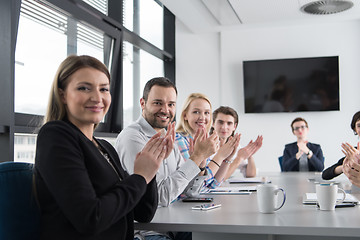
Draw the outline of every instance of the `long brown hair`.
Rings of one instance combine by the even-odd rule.
[[[51,88],[47,110],[44,120],[44,124],[50,121],[59,120],[64,120],[66,117],[66,109],[64,104],[61,100],[60,92],[59,89],[65,90],[68,85],[69,81],[69,77],[74,73],[80,69],[88,67],[93,68],[102,72],[107,76],[110,82],[110,74],[106,66],[102,62],[95,58],[90,56],[85,55],[79,56],[74,55],[70,55],[62,62],[58,68],[53,81]]]

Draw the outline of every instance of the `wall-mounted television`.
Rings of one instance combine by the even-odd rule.
[[[245,113],[291,112],[318,111],[335,111],[339,110],[339,56],[330,56],[328,57],[321,57],[282,59],[247,61],[243,62],[244,83]]]

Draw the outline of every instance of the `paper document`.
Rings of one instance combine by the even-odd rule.
[[[236,178],[231,178],[228,180],[230,184],[231,183],[270,183],[271,181],[266,177],[260,177],[248,178],[238,177],[234,177]]]
[[[316,204],[317,200],[317,198],[316,193],[305,193],[303,197],[303,204]],[[354,203],[358,204],[359,202],[359,201],[356,197],[352,195],[347,193],[344,202],[347,203]],[[343,196],[343,194],[342,193],[338,193],[337,198],[339,200],[341,200]]]
[[[209,189],[205,192],[200,193],[203,194],[225,194],[223,195],[232,194],[245,195],[252,194],[250,193],[256,191],[256,186],[238,186],[236,187],[219,187],[215,189]]]

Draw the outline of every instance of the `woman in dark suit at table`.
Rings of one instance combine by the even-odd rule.
[[[308,125],[305,119],[301,118],[295,118],[291,124],[291,128],[293,133],[297,138],[297,142],[292,143],[285,145],[283,156],[282,165],[284,171],[322,171],[324,167],[324,159],[322,151],[320,145],[318,144],[308,142],[307,135],[309,130]]]
[[[65,239],[88,240],[98,239],[117,240],[124,239],[129,240],[134,238],[134,219],[141,222],[149,222],[153,217],[157,208],[157,187],[155,177],[156,172],[167,153],[168,146],[170,142],[167,136],[161,139],[157,133],[136,157],[134,170],[134,174],[128,175],[121,166],[117,153],[109,142],[93,137],[94,130],[109,109],[111,98],[109,90],[110,82],[110,75],[105,65],[93,57],[87,56],[69,56],[60,65],[52,86],[45,122],[38,134],[35,162],[35,183],[37,195],[41,211],[41,239],[61,240]]]
[[[328,168],[323,171],[322,176],[323,179],[328,180],[332,179],[342,174],[343,172],[343,162],[345,158],[344,156],[343,158],[339,159],[338,162]],[[353,130],[354,134],[360,136],[360,111],[359,111],[354,114],[350,125],[352,130]]]

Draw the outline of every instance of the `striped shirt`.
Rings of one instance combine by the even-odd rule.
[[[184,133],[176,133],[175,139],[175,143],[176,143],[180,151],[180,152],[184,159],[186,161],[190,159],[190,153],[189,155],[190,145],[190,139],[193,140],[192,136],[183,134]],[[218,182],[214,177],[212,170],[208,167],[208,163],[212,160],[209,157],[206,161],[206,168],[207,176],[204,181],[205,181],[204,187],[203,187],[202,191],[206,191],[208,189],[212,189],[216,188],[221,185],[222,182]]]

